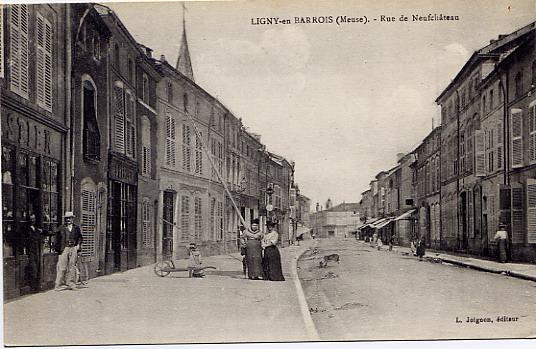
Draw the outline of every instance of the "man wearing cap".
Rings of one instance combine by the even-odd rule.
[[[74,280],[75,280],[77,256],[78,251],[81,247],[82,239],[82,235],[79,227],[73,223],[74,216],[73,212],[65,212],[64,218],[65,224],[59,228],[56,234],[56,238],[55,249],[58,254],[57,273],[55,285],[55,290],[58,291],[65,289],[65,284],[67,285],[67,289],[76,290]]]

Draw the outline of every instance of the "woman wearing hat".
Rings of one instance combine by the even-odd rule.
[[[263,264],[264,278],[265,280],[278,281],[285,281],[282,271],[281,262],[281,258],[280,253],[276,245],[279,237],[278,233],[274,229],[274,223],[268,223],[268,233],[264,237],[262,245],[264,252]]]
[[[201,255],[199,251],[198,251],[195,243],[190,243],[189,246],[189,260],[188,267],[191,268],[195,268],[192,273],[192,277],[202,278],[205,276],[203,271],[198,268],[202,268]]]
[[[506,229],[506,225],[502,223],[500,224],[499,225],[499,229],[496,233],[493,239],[497,242],[498,250],[497,258],[500,263],[505,263],[507,260],[507,247],[508,235]]]
[[[263,233],[258,230],[259,226],[259,219],[254,219],[251,224],[251,230],[246,230],[242,233],[242,237],[245,241],[245,258],[247,267],[247,271],[249,279],[255,280],[259,280],[262,276],[262,252],[261,241],[263,237]]]

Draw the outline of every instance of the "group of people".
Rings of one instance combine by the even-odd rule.
[[[279,239],[279,235],[274,229],[274,224],[270,222],[267,224],[268,232],[264,235],[259,229],[259,219],[254,219],[249,230],[247,229],[243,230],[240,237],[241,247],[241,253],[244,257],[244,264],[247,270],[247,275],[249,279],[256,280],[285,281],[282,271],[280,253],[277,247],[277,243]]]

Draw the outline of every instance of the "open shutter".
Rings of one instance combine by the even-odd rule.
[[[125,121],[124,98],[123,89],[117,86],[114,87],[115,121],[114,135],[115,141],[115,147],[117,152],[124,153],[125,151]]]
[[[166,125],[166,165],[173,167],[177,166],[176,165],[176,154],[175,150],[176,146],[176,136],[175,123],[175,119],[168,115]]]
[[[181,218],[180,216],[181,227],[180,242],[185,244],[189,242],[190,236],[190,197],[185,195],[181,196]]]
[[[522,130],[523,124],[522,115],[522,110],[518,109],[513,109],[511,116],[511,148],[512,168],[523,167],[523,147]]]
[[[503,123],[499,122],[497,126],[497,169],[501,170],[503,168],[504,158],[503,134]]]
[[[536,179],[527,179],[527,186],[526,190],[527,200],[527,242],[534,244],[536,243]]]
[[[191,170],[191,136],[190,127],[187,125],[183,124],[182,131],[182,143],[183,166],[183,170],[190,172]]]
[[[471,190],[467,190],[467,196],[468,208],[467,206],[468,213],[467,218],[468,216],[468,223],[467,221],[468,227],[468,234],[469,238],[475,238],[474,221],[474,215],[475,213],[473,209],[474,206],[473,201],[474,200],[473,196],[473,192]]]
[[[10,10],[10,62],[11,66],[10,73],[10,87],[12,91],[25,98],[28,98],[29,86],[28,65],[29,67],[29,45],[28,34],[29,16],[28,5],[20,4],[22,5],[11,5]]]
[[[511,220],[512,224],[511,228],[512,234],[512,243],[524,243],[524,207],[523,186],[518,183],[513,183],[511,190]]]
[[[536,162],[536,102],[533,102],[529,107],[529,161],[532,163]]]
[[[96,222],[96,194],[94,189],[87,187],[81,190],[81,231],[83,238],[81,255],[87,257],[92,257],[95,253],[95,244]]]
[[[486,176],[486,162],[485,139],[485,130],[476,130],[475,133],[475,176]]]
[[[52,112],[52,88],[52,38],[53,34],[51,24],[43,17],[39,14],[37,14],[36,21],[37,34],[36,57],[36,68],[37,104],[48,111]]]
[[[53,77],[52,64],[52,45],[53,33],[51,23],[45,20],[44,23],[45,38],[44,43],[45,44],[44,51],[44,108],[47,110],[52,112],[53,96],[53,88],[52,81]]]

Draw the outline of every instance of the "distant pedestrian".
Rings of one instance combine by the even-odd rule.
[[[64,216],[65,224],[59,228],[56,234],[56,238],[55,249],[58,254],[57,273],[55,284],[55,290],[60,291],[65,289],[76,290],[75,280],[76,274],[76,266],[78,255],[78,251],[81,250],[82,236],[80,228],[73,223],[74,217],[73,212],[67,211]]]
[[[423,236],[419,241],[417,245],[417,255],[419,258],[419,260],[422,260],[425,254],[425,239]]]
[[[498,250],[497,251],[497,258],[500,263],[505,263],[507,260],[508,235],[506,229],[506,225],[500,223],[499,228],[494,237],[494,239],[497,243]]]
[[[417,244],[415,239],[412,239],[410,243],[410,246],[411,254],[414,256],[418,255],[416,254],[416,250]]]
[[[268,233],[264,236],[262,244],[264,251],[263,264],[264,280],[277,281],[285,281],[282,271],[281,262],[281,258],[280,253],[276,245],[279,237],[279,234],[274,230],[274,226],[271,222],[268,225]]]
[[[192,272],[192,277],[202,278],[205,276],[203,271],[197,269],[202,267],[201,254],[197,249],[197,248],[195,243],[190,243],[189,248],[189,258],[188,267],[191,268],[195,268]]]
[[[394,235],[391,235],[390,239],[389,240],[389,251],[392,251],[394,243]]]
[[[383,242],[380,236],[377,240],[377,249],[380,250],[381,250],[382,246],[383,246]]]

